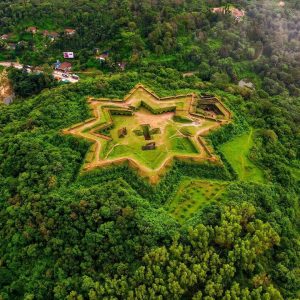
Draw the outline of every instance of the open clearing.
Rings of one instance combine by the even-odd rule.
[[[166,208],[175,219],[180,223],[182,223],[192,217],[200,209],[207,203],[211,201],[220,201],[226,197],[225,192],[226,188],[229,183],[220,181],[195,180],[187,179],[182,181],[175,196],[166,204]]]
[[[220,147],[221,152],[223,153],[228,161],[232,166],[237,173],[240,180],[262,183],[264,182],[264,178],[262,170],[249,160],[248,155],[250,150],[253,146],[253,131],[251,128],[250,132],[241,135],[236,137],[228,142],[224,144]]]
[[[148,167],[153,169],[158,168],[167,157],[171,155],[175,155],[186,154],[192,156],[198,156],[201,152],[200,147],[187,137],[180,133],[180,129],[183,125],[172,120],[174,113],[166,113],[158,115],[154,115],[149,112],[145,108],[141,108],[134,116],[125,116],[117,115],[112,117],[115,126],[110,130],[110,135],[114,143],[108,143],[106,148],[103,150],[107,153],[104,157],[104,159],[112,159],[120,157],[130,157],[139,161]],[[139,136],[132,132],[136,129],[140,129],[140,125],[144,122],[149,124],[151,128],[159,128],[161,133],[155,134],[151,137],[151,141],[155,141],[156,145],[156,148],[150,151],[142,151],[141,149],[144,144],[145,146],[145,139],[143,135]],[[118,138],[118,129],[125,125],[126,124],[127,131],[128,133],[126,138]]]

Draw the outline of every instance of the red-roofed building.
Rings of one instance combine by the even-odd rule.
[[[72,36],[73,35],[76,33],[76,30],[74,29],[67,28],[69,29],[65,29],[65,31],[64,31],[66,35]]]
[[[26,32],[33,33],[31,34],[36,34],[37,32],[37,27],[28,27],[26,30]]]
[[[49,32],[48,30],[44,30],[43,32],[43,36],[51,39],[52,40],[53,40],[59,37],[59,33],[55,32]]]
[[[231,10],[231,14],[237,19],[243,18],[245,16],[245,12],[242,10],[240,10],[236,8],[232,8]]]
[[[11,33],[7,33],[9,34],[3,34],[0,38],[2,40],[7,40],[11,38],[13,34]]]
[[[245,15],[245,11],[243,10],[237,9],[239,8],[229,7],[226,11],[226,8],[224,7],[215,7],[214,9],[213,7],[211,11],[214,13],[220,14],[224,14],[227,12],[225,11],[230,12],[230,14],[234,17],[236,21],[240,21]]]
[[[220,13],[221,15],[221,13],[225,14],[225,8],[223,7],[214,7],[216,8],[212,8],[212,12],[215,13]]]
[[[54,68],[59,71],[66,72],[67,72],[71,71],[72,67],[72,64],[68,62],[64,62],[62,63],[58,62],[54,64]]]

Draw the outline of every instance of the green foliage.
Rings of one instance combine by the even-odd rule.
[[[9,72],[9,78],[12,83],[13,88],[15,92],[18,96],[25,97],[31,96],[38,93],[42,90],[46,88],[50,88],[56,85],[55,81],[53,77],[43,73],[35,74],[26,73],[28,72],[25,70],[20,70],[11,68]]]
[[[201,224],[193,228],[191,227],[181,235],[175,236],[170,246],[157,247],[145,254],[140,267],[128,278],[124,276],[117,276],[106,279],[104,285],[89,278],[84,278],[83,295],[88,293],[100,298],[118,296],[127,299],[153,299],[165,298],[180,299],[184,298],[193,299],[227,299],[231,294],[239,295],[248,299],[255,297],[283,299],[279,291],[270,284],[257,288],[253,285],[244,289],[239,282],[239,278],[242,274],[250,279],[260,274],[255,269],[258,265],[259,257],[263,256],[273,247],[279,243],[279,237],[271,225],[255,218],[255,208],[244,203],[241,208],[231,207],[225,207],[222,211],[217,225],[213,227],[205,226]],[[216,251],[214,244],[217,244],[220,251]]]

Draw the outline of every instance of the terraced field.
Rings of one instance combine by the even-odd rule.
[[[170,202],[166,203],[166,209],[178,222],[182,223],[194,216],[195,213],[200,209],[207,203],[213,201],[220,201],[226,197],[225,190],[229,183],[221,181],[217,181],[195,180],[187,179],[182,181],[175,196],[171,200]]]

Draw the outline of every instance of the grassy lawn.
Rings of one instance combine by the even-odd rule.
[[[197,153],[197,151],[195,147],[192,143],[188,138],[176,137],[171,139],[171,148],[174,152],[189,153]]]
[[[188,179],[183,181],[182,181],[180,185],[176,194],[172,200],[166,204],[166,210],[170,212],[173,217],[180,223],[182,223],[192,217],[195,213],[198,210],[210,201],[220,201],[226,197],[224,193],[228,184],[227,182],[212,181],[200,180],[194,180]]]
[[[112,115],[114,125],[110,132],[113,142],[106,143],[103,147],[103,151],[100,158],[113,159],[120,157],[131,157],[141,162],[148,167],[152,169],[158,168],[167,157],[174,154],[197,154],[198,152],[192,142],[187,138],[183,136],[178,136],[177,126],[182,126],[182,123],[173,123],[171,115],[169,120],[164,121],[166,127],[162,126],[162,132],[157,134],[152,135],[151,142],[155,140],[156,146],[155,150],[142,151],[141,148],[145,145],[150,142],[150,141],[146,141],[143,135],[138,136],[134,132],[134,130],[141,130],[140,122],[134,116],[116,115]],[[120,138],[118,134],[118,130],[126,125],[127,133],[125,138]],[[141,107],[141,111],[146,112],[147,110]],[[152,113],[148,112],[150,117]]]
[[[263,171],[250,161],[248,157],[249,151],[253,145],[253,132],[252,128],[251,131],[235,138],[224,144],[220,148],[221,152],[225,155],[226,158],[238,174],[240,180],[248,181],[264,183]]]

